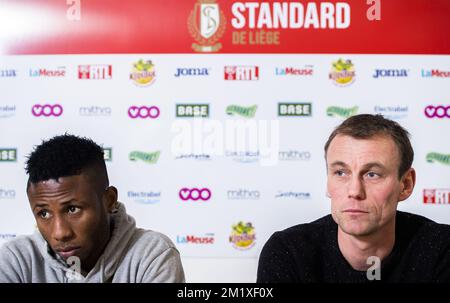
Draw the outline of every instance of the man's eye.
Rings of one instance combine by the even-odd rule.
[[[334,172],[335,175],[340,176],[344,176],[345,174],[342,170],[338,170]]]
[[[69,208],[68,206],[68,212],[71,214],[75,214],[79,212],[80,210],[80,208],[74,206],[70,206]]]
[[[367,175],[369,178],[374,178],[379,177],[379,174],[378,174],[374,172],[368,172]]]
[[[45,210],[42,210],[38,212],[38,216],[44,219],[48,219],[50,216],[49,212]]]

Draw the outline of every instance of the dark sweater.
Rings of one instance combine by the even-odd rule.
[[[330,214],[308,224],[300,224],[279,232],[274,233],[265,245],[261,253],[258,267],[257,282],[369,282],[366,271],[358,271],[353,269],[343,256],[338,246],[337,237],[337,226]],[[396,220],[396,233],[395,242],[392,252],[381,263],[381,282],[450,282],[450,225],[439,224],[421,216],[397,211]]]

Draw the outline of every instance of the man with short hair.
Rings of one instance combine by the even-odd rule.
[[[56,136],[36,147],[29,157],[26,169],[28,174],[27,193],[32,211],[36,220],[38,230],[32,236],[21,236],[4,244],[0,249],[0,282],[59,282],[63,283],[84,282],[184,282],[184,273],[179,253],[169,238],[164,235],[153,231],[136,228],[135,221],[126,211],[124,205],[117,200],[118,196],[117,188],[110,186],[102,148],[90,139],[65,134],[60,136]]]
[[[274,233],[265,245],[260,255],[257,278],[257,282],[366,282],[372,280],[387,282],[450,282],[450,225],[440,224],[418,215],[397,211],[398,203],[409,198],[415,185],[416,173],[412,167],[413,153],[408,132],[396,122],[386,119],[380,115],[363,114],[348,118],[333,131],[325,145],[325,157],[327,168],[327,196],[331,198],[331,214],[307,224],[300,224],[279,232]]]

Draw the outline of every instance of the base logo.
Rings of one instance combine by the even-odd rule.
[[[17,149],[13,148],[0,148],[0,162],[16,162],[17,160]]]
[[[352,108],[347,108],[335,106],[331,106],[327,108],[326,112],[328,116],[333,117],[347,118],[354,115],[358,112],[358,106],[350,107]]]
[[[423,203],[426,204],[450,204],[450,189],[424,189],[423,192]]]
[[[229,242],[232,243],[233,247],[240,250],[248,250],[254,246],[256,237],[255,233],[255,229],[250,222],[245,223],[239,220],[238,224],[232,225],[232,230],[231,234],[229,238]]]
[[[347,86],[351,84],[355,81],[355,73],[354,64],[350,61],[352,60],[344,60],[340,58],[338,61],[332,63],[332,68],[329,75],[329,78],[332,79],[335,84],[342,87]]]
[[[148,86],[152,84],[154,82],[156,75],[155,67],[151,60],[146,60],[140,59],[140,60],[133,64],[133,67],[130,75],[130,79],[133,80],[134,83],[139,86]]]
[[[111,162],[112,160],[112,148],[105,148],[104,146],[103,150],[104,156],[104,161]]]
[[[205,118],[209,117],[209,104],[176,104],[176,117],[181,118]]]
[[[312,104],[310,103],[278,103],[278,116],[283,117],[287,117],[291,116],[293,117],[297,116],[302,117],[312,116]]]
[[[222,10],[220,10],[219,5],[215,0],[198,0],[193,9],[190,13],[188,19],[188,28],[190,35],[194,38],[197,43],[193,43],[192,46],[193,50],[197,52],[217,52],[222,48],[222,44],[218,42],[225,32],[226,24],[225,16]]]

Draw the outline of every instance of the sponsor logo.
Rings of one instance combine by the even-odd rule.
[[[47,117],[51,116],[58,117],[62,115],[63,113],[63,108],[61,105],[57,104],[52,104],[54,105],[48,104],[43,104],[45,105],[38,104],[34,104],[31,111],[34,117],[40,117],[42,116]]]
[[[81,107],[79,108],[79,112],[80,116],[95,117],[104,117],[111,116],[112,110],[112,108],[110,107],[89,106],[88,106],[86,107]]]
[[[133,64],[133,67],[130,75],[130,79],[133,80],[134,83],[139,86],[149,86],[155,81],[156,77],[155,65],[153,64],[151,60],[146,60],[140,59],[140,60]]]
[[[209,117],[209,104],[176,104],[176,117],[181,118],[196,118],[200,117],[205,118]]]
[[[191,235],[177,235],[176,240],[177,244],[214,244],[215,238],[215,237],[214,233],[207,233],[201,236]]]
[[[375,69],[375,74],[374,72],[373,78],[377,79],[379,78],[383,78],[390,77],[388,78],[399,77],[404,77],[402,78],[408,77],[409,71],[405,69]]]
[[[152,152],[147,152],[135,151],[131,151],[129,155],[129,160],[131,161],[135,161],[139,160],[144,162],[148,164],[153,164],[157,163],[158,160],[160,155],[160,151]]]
[[[429,118],[450,118],[450,106],[443,106],[441,105],[437,106],[429,105],[424,110],[425,116]]]
[[[0,199],[14,199],[16,196],[16,192],[15,190],[7,189],[0,188]]]
[[[240,189],[236,189],[238,190],[228,190],[227,193],[227,198],[231,200],[257,200],[261,197],[260,191],[256,190]]]
[[[0,162],[16,162],[17,160],[17,149],[15,148],[0,148]]]
[[[191,200],[195,201],[199,200],[208,201],[211,197],[212,193],[211,192],[208,188],[181,188],[179,192],[179,196],[181,200],[186,201]]]
[[[5,233],[7,234],[0,234],[0,240],[9,240],[17,237],[17,235],[15,234],[11,234]]]
[[[103,148],[104,158],[104,160],[109,162],[112,161],[112,148]]]
[[[450,189],[424,189],[423,192],[423,203],[426,204],[450,204]]]
[[[55,69],[49,69],[45,68],[35,69],[30,69],[29,72],[29,76],[32,77],[65,77],[66,75],[66,67],[64,66],[60,66],[62,67],[58,67]]]
[[[352,60],[344,60],[340,58],[338,61],[332,63],[332,68],[329,74],[329,79],[330,79],[337,85],[342,87],[347,86],[351,84],[355,81],[355,76],[356,76],[355,72],[354,65],[351,61]]]
[[[190,153],[192,154],[180,154],[175,157],[176,160],[191,159],[198,160],[202,161],[211,160],[211,155],[209,154],[196,154]]]
[[[159,191],[131,191],[131,190],[127,192],[127,197],[131,200],[137,203],[144,204],[155,204],[160,202],[161,196],[161,192]]]
[[[446,165],[450,165],[450,154],[444,154],[433,152],[431,152],[426,155],[426,161],[431,163],[438,162]]]
[[[312,104],[310,103],[278,103],[278,116],[284,117],[287,116],[299,116],[301,117],[312,116]]]
[[[176,73],[173,75],[176,77],[197,76],[209,76],[210,72],[210,68],[177,68]]]
[[[13,69],[0,69],[0,78],[10,78],[17,77],[17,70]]]
[[[335,106],[331,106],[326,109],[326,111],[327,115],[331,117],[336,117],[347,118],[354,115],[358,112],[358,106],[350,107],[352,108],[347,108]]]
[[[313,67],[311,66],[305,66],[305,68],[284,67],[276,67],[275,70],[275,75],[278,76],[313,76]]]
[[[383,106],[377,105],[374,107],[374,111],[376,114],[380,114],[387,118],[392,120],[396,120],[404,118],[406,118],[408,114],[408,106]]]
[[[196,42],[192,44],[193,50],[197,52],[217,52],[222,48],[222,44],[218,42],[225,32],[226,24],[226,19],[222,10],[220,10],[219,4],[214,0],[198,0],[193,9],[190,13],[188,19],[188,29],[190,34]]]
[[[108,79],[112,79],[112,65],[79,65],[78,68],[78,78],[81,79],[101,80]]]
[[[308,192],[301,192],[283,191],[278,191],[278,192],[275,196],[275,198],[293,198],[302,200],[309,199],[311,198],[311,194]]]
[[[259,161],[260,156],[260,152],[258,151],[236,151],[226,150],[225,152],[225,156],[233,159],[234,161],[242,163],[253,163]]]
[[[256,237],[255,230],[251,222],[244,222],[240,221],[236,224],[232,225],[232,230],[231,234],[229,238],[229,242],[232,243],[233,247],[240,250],[247,250],[253,247],[255,244]]]
[[[427,70],[422,69],[421,72],[421,76],[425,78],[437,77],[440,78],[450,78],[450,71],[442,71],[437,69]]]
[[[279,154],[279,160],[284,161],[307,161],[311,159],[311,153],[308,151],[289,150],[287,151],[280,151]]]
[[[160,113],[160,109],[156,106],[149,106],[151,107],[145,106],[130,106],[128,110],[128,116],[133,119],[140,118],[148,118],[155,119],[159,117]]]
[[[0,118],[6,118],[14,116],[16,112],[16,107],[15,105],[11,106],[6,105],[4,106],[0,106]]]
[[[259,67],[257,66],[225,66],[224,69],[224,79],[226,80],[247,81],[251,81],[258,80],[259,78]]]
[[[247,107],[236,105],[229,105],[226,109],[227,116],[228,115],[232,115],[230,116],[238,115],[247,118],[253,118],[255,115],[257,109],[257,105],[252,105],[254,106]]]

